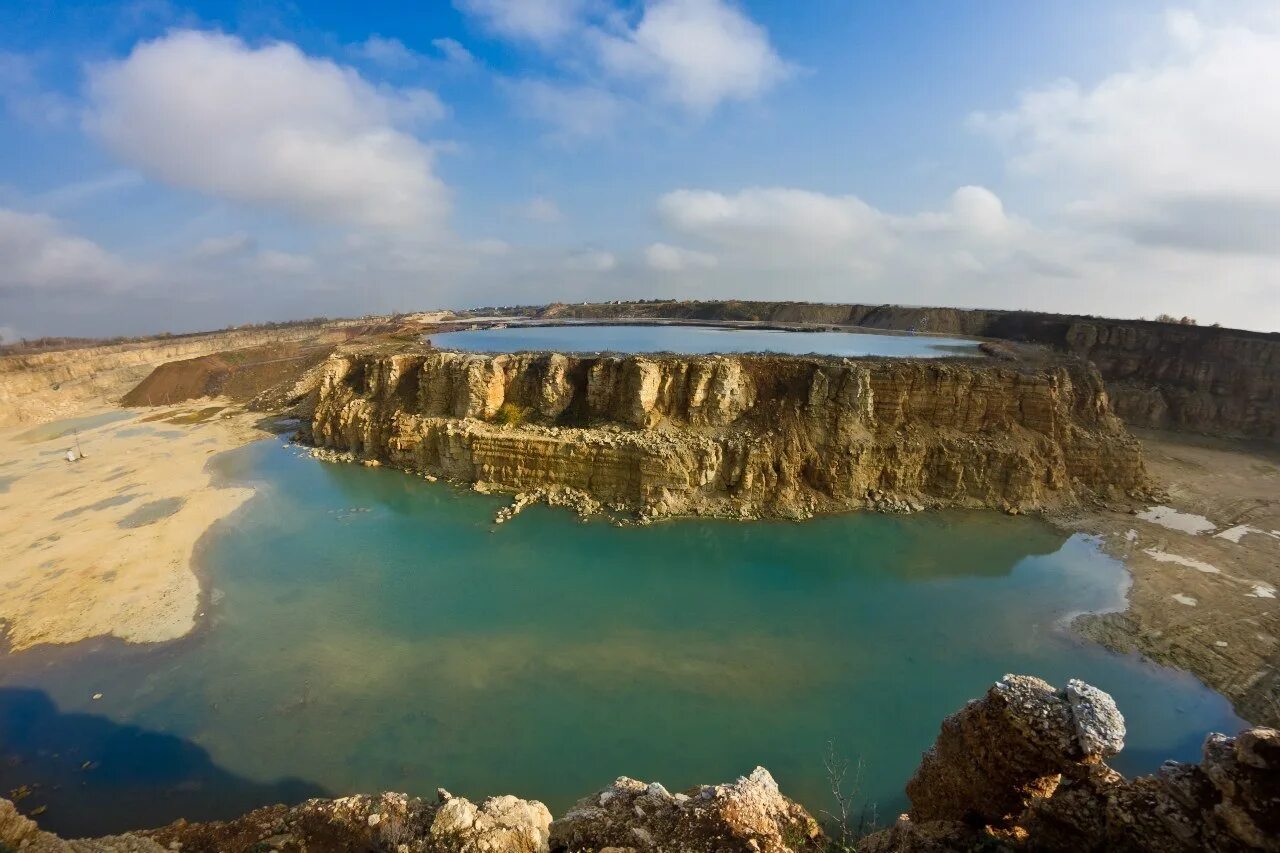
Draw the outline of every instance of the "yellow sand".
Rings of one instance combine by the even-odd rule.
[[[214,415],[217,401],[141,410],[132,418],[80,432],[85,459],[69,463],[64,455],[73,442],[69,437],[36,442],[20,438],[23,428],[0,432],[0,616],[14,651],[42,643],[67,643],[109,634],[131,642],[154,642],[180,638],[197,624],[200,586],[191,563],[196,542],[213,522],[231,513],[253,494],[252,488],[213,488],[207,466],[212,455],[267,434],[252,426],[262,416],[226,408]],[[183,419],[204,421],[184,424],[153,420],[158,415]]]

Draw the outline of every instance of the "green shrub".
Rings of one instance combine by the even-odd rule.
[[[518,426],[524,422],[528,416],[529,410],[509,402],[503,404],[494,415],[492,419],[494,423],[505,426]]]

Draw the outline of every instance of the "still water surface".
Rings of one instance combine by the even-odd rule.
[[[101,736],[119,758],[71,753],[62,757],[69,782],[48,796],[50,826],[87,833],[164,822],[184,813],[211,816],[291,794],[231,784],[220,774],[185,783],[162,765],[187,749],[152,749],[147,762],[136,761],[138,731],[172,734],[204,750],[221,772],[260,786],[289,775],[330,793],[392,789],[430,795],[438,785],[471,797],[506,792],[543,799],[555,813],[619,775],[662,781],[671,788],[728,780],[763,763],[787,791],[814,810],[827,806],[821,760],[827,740],[865,765],[864,795],[890,817],[905,807],[901,788],[945,717],[1006,672],[1035,673],[1057,684],[1079,676],[1113,693],[1129,721],[1129,747],[1115,764],[1124,771],[1152,771],[1164,757],[1194,759],[1206,731],[1241,728],[1227,702],[1191,678],[1075,640],[1061,627],[1072,612],[1120,605],[1125,572],[1084,537],[1066,537],[1037,520],[963,511],[903,517],[859,513],[801,523],[680,521],[636,529],[577,521],[569,512],[536,507],[497,529],[491,519],[503,501],[388,470],[319,463],[271,439],[225,454],[215,461],[225,482],[256,484],[258,495],[211,531],[201,546],[210,620],[193,638],[151,649],[100,643],[10,657],[0,674],[0,687],[43,690],[66,718],[139,726]],[[34,736],[28,707],[0,720],[8,746]],[[100,762],[78,776],[81,759]]]
[[[940,337],[840,332],[803,332],[761,329],[738,329],[692,326],[620,325],[574,325],[559,326],[516,326],[434,334],[428,338],[436,347],[471,351],[508,353],[526,351],[651,353],[666,352],[695,354],[765,352],[800,355],[813,353],[840,356],[938,357],[979,354],[977,343],[970,340]]]

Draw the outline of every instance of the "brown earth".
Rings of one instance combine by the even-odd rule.
[[[167,362],[157,367],[140,383],[121,398],[120,405],[126,407],[166,405],[207,397],[223,397],[238,403],[247,403],[268,388],[294,382],[307,371],[325,360],[337,345],[330,343],[284,342]]]
[[[1280,727],[1280,553],[1280,449],[1270,445],[1155,432],[1141,432],[1145,461],[1154,482],[1168,493],[1157,503],[1205,519],[1200,533],[1176,528],[1181,519],[1164,519],[1164,524],[1131,515],[1091,511],[1062,521],[1072,529],[1101,535],[1105,549],[1123,559],[1133,581],[1125,612],[1083,616],[1075,624],[1082,634],[1119,651],[1137,650],[1156,661],[1190,671],[1231,699],[1240,715],[1254,722]]]

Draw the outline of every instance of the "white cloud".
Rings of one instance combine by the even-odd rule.
[[[1007,212],[999,198],[983,187],[960,187],[940,208],[904,215],[885,212],[854,196],[835,196],[789,188],[750,188],[731,194],[700,190],[676,190],[658,201],[660,220],[684,242],[713,249],[720,263],[713,274],[688,268],[668,273],[699,286],[699,295],[775,298],[784,285],[790,298],[1010,308],[1152,317],[1164,311],[1247,328],[1273,328],[1280,324],[1280,303],[1275,298],[1275,263],[1250,255],[1214,255],[1140,244],[1122,235],[1089,229],[1037,225]]]
[[[763,252],[805,253],[884,242],[884,216],[855,196],[838,197],[791,188],[749,188],[730,196],[716,192],[682,189],[665,194],[659,201],[659,216],[675,231],[696,236],[721,247],[756,253]]]
[[[505,87],[516,108],[524,114],[543,121],[557,129],[553,136],[563,142],[602,135],[612,129],[622,114],[622,102],[609,92],[589,85],[577,86],[566,86],[539,80],[526,79],[507,81]]]
[[[597,250],[589,250],[573,254],[565,259],[565,268],[575,271],[599,273],[611,271],[617,267],[617,257],[610,252]]]
[[[66,233],[57,221],[46,215],[0,209],[0,294],[10,291],[92,290],[116,292],[143,282],[146,274],[87,239]]]
[[[723,102],[757,98],[790,73],[790,67],[776,54],[766,30],[755,22],[732,0],[650,0],[642,5],[636,21],[631,11],[606,0],[454,0],[458,8],[478,18],[489,30],[514,41],[531,43],[550,55],[563,73],[556,79],[521,78],[508,83],[508,90],[524,113],[554,125],[561,140],[599,135],[613,126],[626,108],[657,102],[679,105],[696,113],[707,113]]]
[[[788,68],[772,48],[766,31],[726,0],[657,0],[646,5],[637,27],[619,36],[600,34],[598,44],[603,65],[617,75],[656,79],[662,98],[702,112],[711,109],[723,101],[754,99],[788,74]]]
[[[445,61],[458,70],[469,70],[478,64],[475,57],[464,45],[452,38],[443,37],[431,40],[432,45],[441,54]]]
[[[461,10],[479,18],[488,29],[501,36],[513,39],[530,41],[544,45],[550,45],[566,37],[575,31],[579,25],[579,17],[585,5],[583,0],[455,0],[455,5]]]
[[[695,269],[714,269],[719,263],[715,255],[659,242],[650,245],[645,251],[645,261],[650,268],[664,272],[677,272]]]
[[[355,52],[363,58],[378,65],[391,69],[400,70],[410,69],[418,65],[422,58],[421,55],[407,47],[401,40],[373,34],[355,48]]]
[[[973,115],[970,123],[1008,146],[1014,176],[1035,181],[1038,190],[1069,210],[1080,224],[1123,232],[1141,243],[1202,250],[1280,254],[1280,171],[1275,164],[1280,145],[1280,32],[1274,27],[1210,26],[1186,11],[1167,15],[1164,48],[1160,59],[1107,77],[1089,88],[1068,80],[1023,94],[1014,110]]]
[[[430,115],[439,102],[423,90],[390,91],[372,86],[351,69],[305,55],[294,46],[282,42],[255,49],[230,36],[194,31],[178,31],[136,47],[127,59],[91,69],[89,91],[94,105],[86,124],[115,154],[147,175],[171,184],[238,201],[275,207],[310,218],[428,238],[444,229],[450,205],[448,190],[433,172],[432,151],[396,124]]]

